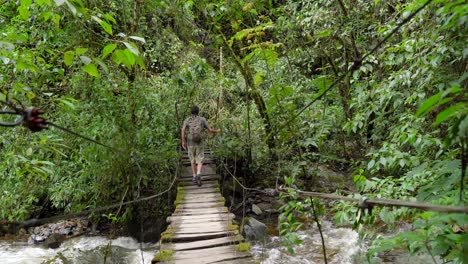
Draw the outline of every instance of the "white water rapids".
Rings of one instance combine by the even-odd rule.
[[[60,264],[77,263],[82,264],[101,263],[130,264],[151,263],[151,260],[157,252],[158,248],[156,244],[144,243],[142,245],[143,251],[140,250],[140,245],[135,239],[128,237],[122,237],[112,240],[99,236],[91,236],[89,237],[83,236],[64,241],[60,247],[56,249],[45,249],[44,247],[36,245],[30,245],[26,243],[16,243],[0,241],[0,263],[5,264],[35,264],[39,263],[56,264]],[[111,241],[110,252],[108,246]]]
[[[140,245],[135,239],[128,237],[121,237],[111,240],[101,236],[82,236],[64,241],[58,249],[46,249],[39,245],[31,245],[24,242],[14,242],[0,241],[0,264],[7,264],[101,264],[149,264],[159,248],[158,244],[146,243],[142,244],[143,251],[140,250]],[[295,254],[288,253],[287,249],[281,242],[280,238],[275,236],[266,237],[265,241],[253,243],[252,250],[256,263],[267,264],[324,264],[320,234],[315,226],[303,231],[297,232],[298,236],[303,240],[302,244],[293,246]],[[369,263],[364,256],[366,248],[360,242],[358,233],[348,228],[336,228],[330,222],[324,221],[322,225],[326,245],[328,264],[354,264]],[[373,259],[371,263],[425,264],[431,262],[429,256],[410,256],[400,251],[384,259]],[[111,247],[108,246],[111,241]]]
[[[291,263],[306,264],[318,264],[324,263],[320,234],[316,228],[311,228],[307,230],[296,233],[303,242],[302,244],[293,246],[294,254],[289,254],[286,246],[282,245],[280,238],[276,236],[268,238],[262,243],[256,243],[252,248],[252,252],[257,260],[264,264],[287,264]],[[358,233],[348,228],[337,228],[332,226],[330,222],[324,221],[322,227],[327,253],[327,259],[329,264],[351,264],[355,263],[354,256],[360,252]]]

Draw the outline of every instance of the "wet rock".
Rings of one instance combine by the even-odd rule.
[[[55,233],[54,233],[45,240],[44,243],[45,247],[49,248],[54,249],[58,248],[61,244],[66,238],[66,237],[67,236]]]
[[[243,228],[243,232],[247,240],[254,241],[263,239],[266,235],[266,231],[267,229],[266,225],[252,217],[249,217],[245,219],[245,223]]]
[[[60,221],[56,223],[47,224],[35,227],[30,227],[28,230],[31,235],[28,240],[28,243],[33,244],[45,242],[47,247],[51,247],[52,248],[56,246],[58,247],[62,241],[68,237],[73,236],[77,236],[87,231],[88,227],[88,220],[83,218],[75,218],[70,220]],[[51,239],[50,243],[46,240],[50,238]],[[51,246],[47,245],[51,243]]]
[[[261,215],[263,213],[261,208],[258,206],[254,204],[252,204],[252,211],[257,215]]]

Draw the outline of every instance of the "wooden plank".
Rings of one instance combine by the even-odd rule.
[[[170,239],[170,241],[175,242],[194,241],[199,240],[216,238],[228,236],[233,236],[238,234],[240,233],[236,230],[233,231],[231,230],[227,231],[215,232],[208,232],[201,234],[174,234]],[[162,242],[167,242],[167,240],[163,240]]]
[[[209,208],[224,207],[224,203],[218,200],[214,200],[216,201],[207,202],[191,203],[182,203],[178,204],[176,208],[177,210],[192,209],[202,209]]]
[[[184,199],[178,203],[177,204],[177,205],[184,204],[188,205],[192,204],[209,203],[217,203],[224,206],[224,202],[225,203],[222,197],[208,197],[206,198],[197,198],[189,199],[191,198]]]
[[[217,238],[213,239],[190,242],[173,243],[163,244],[162,249],[169,249],[177,251],[190,250],[208,248],[223,246],[237,244],[244,241],[243,237],[239,235],[235,236],[233,236]]]
[[[214,188],[218,187],[219,189],[219,182],[217,181],[212,181],[208,182],[204,182],[202,186],[200,187],[199,187],[196,185],[181,186],[183,188],[186,190],[194,189],[209,188]]]
[[[205,214],[222,213],[227,213],[228,211],[226,207],[213,207],[213,208],[193,209],[176,209],[175,212],[178,215],[201,215]]]
[[[218,262],[215,263],[218,264],[253,264],[258,263],[251,257],[249,257],[247,258],[231,260],[227,260]]]
[[[202,209],[200,210],[215,208],[220,207],[224,207],[224,205],[223,203],[218,201],[213,201],[215,202],[197,203],[182,203],[177,205],[176,208],[178,211],[183,210],[195,210]]]
[[[176,251],[172,257],[173,260],[177,263],[194,263],[194,260],[196,260],[196,263],[210,263],[241,258],[249,257],[252,255],[248,252],[240,252],[236,250],[235,246],[231,245],[227,245],[229,246],[224,246],[212,248],[201,249],[180,251]],[[185,262],[180,260],[188,260],[192,262]]]
[[[203,201],[205,199],[214,199],[212,198],[222,199],[223,197],[219,192],[209,193],[193,193],[189,192],[184,195],[184,200],[201,200]]]
[[[185,187],[188,186],[192,186],[200,188],[204,187],[205,184],[215,184],[220,182],[217,180],[213,180],[211,181],[203,181],[203,186],[199,187],[194,183],[190,181],[179,181],[179,186]]]
[[[208,227],[211,228],[216,228],[218,227],[223,228],[228,227],[228,224],[231,224],[231,221],[226,221],[206,222],[191,222],[191,223],[184,221],[180,221],[182,222],[174,222],[168,226],[174,230],[174,232],[178,232],[175,230],[184,229],[192,229],[197,228],[201,230]]]
[[[203,188],[201,187],[197,189],[191,189],[185,190],[185,194],[187,195],[196,194],[204,194],[215,193],[219,193],[219,190],[216,189],[212,187]]]
[[[183,216],[177,215],[173,215],[167,218],[168,223],[176,221],[210,221],[227,220],[231,220],[235,218],[235,215],[231,213],[220,213],[222,214],[215,213],[217,214],[213,214],[195,215],[187,216],[181,215]]]
[[[182,219],[176,220],[172,219],[167,223],[172,223],[189,224],[197,224],[201,223],[208,224],[208,225],[214,222],[223,222],[228,221],[232,222],[233,218],[223,218],[225,219],[218,217],[220,218],[214,218],[196,219],[189,219],[191,218],[186,219]]]

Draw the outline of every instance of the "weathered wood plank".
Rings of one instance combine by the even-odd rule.
[[[218,180],[209,180],[201,182],[204,184],[200,187],[199,187],[194,183],[190,180],[191,181],[179,181],[179,186],[185,187],[188,186],[192,186],[200,188],[204,188],[202,187],[206,184],[209,184],[218,183]]]
[[[209,193],[193,193],[189,192],[184,195],[184,200],[199,200],[199,199],[203,201],[205,199],[212,199],[214,198],[218,199],[222,199],[223,197],[219,192]]]
[[[212,208],[208,208],[192,209],[176,209],[175,212],[178,215],[201,215],[205,214],[222,213],[227,213],[228,211],[226,207],[216,207]]]
[[[221,205],[224,205],[224,199],[221,195],[221,197],[213,196],[204,197],[202,196],[192,196],[189,198],[183,199],[178,203],[176,204],[186,204],[188,205],[192,204],[207,203],[217,203]]]
[[[193,264],[195,259],[197,263],[210,263],[241,258],[250,257],[251,255],[250,253],[242,252],[237,251],[234,245],[229,245],[227,246],[223,246],[212,248],[201,249],[181,251],[176,251],[172,257],[176,263],[187,263],[179,260],[189,259]]]
[[[216,264],[254,264],[259,262],[254,262],[256,261],[252,258],[250,257],[248,258],[239,259],[231,260],[226,260],[224,261],[216,262]]]
[[[220,186],[218,182],[219,181],[205,181],[201,187],[193,184],[181,187],[185,189],[186,190],[194,189],[209,188],[215,188]]]
[[[185,194],[187,195],[194,194],[204,194],[215,193],[219,193],[219,190],[215,189],[217,188],[213,188],[207,187],[209,188],[203,188],[195,189],[185,190]]]
[[[184,221],[180,221],[182,222],[175,222],[169,225],[169,227],[175,230],[188,229],[197,229],[201,230],[211,228],[229,228],[230,225],[232,225],[231,221],[226,221],[206,222],[192,222],[192,223]]]
[[[173,215],[169,217],[167,217],[167,221],[168,223],[178,221],[190,221],[194,222],[201,221],[212,221],[227,220],[231,220],[235,218],[235,215],[231,213],[217,213],[215,214],[194,215],[187,216],[181,215],[183,216],[177,215]]]
[[[228,236],[233,236],[238,234],[240,233],[236,230],[233,231],[231,230],[227,231],[215,232],[209,232],[201,234],[192,234],[188,233],[178,234],[179,233],[174,234],[171,238],[167,239],[162,239],[162,243],[170,241],[175,242],[184,242],[200,240],[204,240],[208,239],[217,238]]]
[[[177,205],[176,209],[180,210],[189,209],[202,209],[207,208],[224,207],[224,203],[222,201],[216,200],[214,201],[207,202],[191,203],[181,203]]]
[[[166,221],[170,224],[174,223],[187,224],[195,224],[199,223],[210,224],[214,222],[220,222],[231,221],[234,219],[230,218],[224,218],[226,219],[218,218],[207,218],[203,219],[186,219],[176,220]]]
[[[209,248],[223,246],[237,244],[244,241],[243,237],[239,235],[235,235],[237,236],[232,236],[205,240],[190,242],[172,243],[164,244],[164,247],[161,249],[170,249],[176,251],[190,250],[199,249]]]

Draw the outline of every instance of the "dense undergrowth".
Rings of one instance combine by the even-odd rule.
[[[436,204],[466,206],[467,126],[467,59],[466,44],[467,8],[465,2],[435,0],[403,25],[377,49],[372,49],[426,1],[355,1],[337,0],[315,1],[124,1],[108,4],[103,1],[59,0],[8,1],[0,6],[0,60],[0,100],[13,99],[44,109],[48,120],[117,149],[113,151],[54,128],[33,134],[22,127],[0,128],[0,219],[22,220],[54,213],[74,212],[157,193],[168,188],[179,157],[179,128],[191,105],[198,104],[211,124],[224,130],[212,140],[217,157],[227,160],[240,160],[248,186],[274,187],[277,182],[300,189],[315,190],[315,183],[323,179],[318,164],[341,170],[352,176],[359,196],[417,201]],[[337,223],[355,225],[364,237],[374,241],[368,252],[369,262],[379,253],[396,248],[406,248],[412,253],[422,253],[458,263],[463,263],[463,246],[468,243],[465,215],[415,211],[404,208],[374,208],[372,216],[356,217],[358,210],[354,204],[338,203],[335,209]],[[312,202],[320,213],[324,210],[319,200],[303,200],[293,193],[288,196],[281,227],[286,242],[301,243],[292,231],[300,227],[294,216],[300,212],[307,214]],[[379,233],[363,227],[384,223],[389,229],[401,221],[413,223],[413,228],[392,238],[380,239]],[[166,195],[153,201],[153,212],[163,216],[171,210]],[[133,213],[130,206],[126,211],[118,211],[118,217],[124,220]]]

